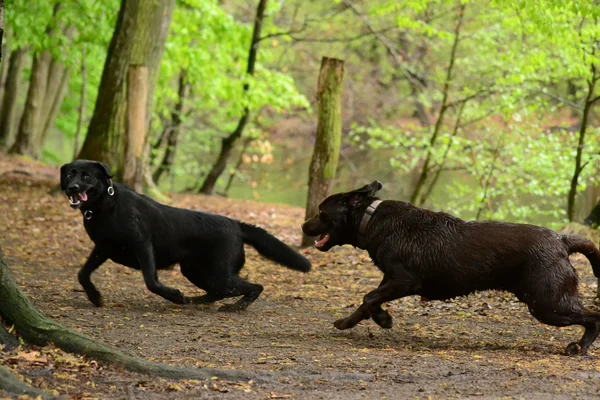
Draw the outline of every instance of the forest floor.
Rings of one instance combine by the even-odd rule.
[[[87,300],[77,281],[77,271],[93,247],[83,228],[81,213],[71,210],[65,197],[47,194],[58,184],[58,169],[0,155],[0,244],[19,286],[45,314],[64,325],[127,352],[152,360],[180,366],[199,366],[252,371],[271,371],[282,376],[273,382],[173,381],[134,374],[51,348],[22,347],[14,353],[0,353],[0,362],[35,386],[73,398],[130,399],[197,398],[250,399],[469,398],[518,398],[535,399],[598,398],[600,394],[600,340],[587,356],[564,357],[565,345],[581,336],[581,328],[553,328],[537,322],[514,296],[499,292],[480,293],[448,301],[423,302],[415,296],[388,304],[395,323],[391,330],[382,330],[369,320],[348,331],[337,331],[331,323],[354,310],[366,292],[376,287],[382,277],[364,252],[348,247],[322,253],[312,249],[301,250],[313,262],[314,270],[305,275],[269,263],[250,248],[243,276],[266,287],[262,295],[247,311],[239,313],[218,313],[219,304],[207,306],[175,306],[146,290],[139,272],[108,262],[91,277],[104,296],[105,306],[97,309]],[[173,205],[218,213],[262,226],[289,244],[299,244],[303,210],[292,207],[193,195],[175,195]],[[586,305],[594,309],[595,279],[586,260],[578,255],[571,258],[581,277],[580,291]],[[159,273],[162,281],[191,295],[201,292],[181,276],[177,268]]]

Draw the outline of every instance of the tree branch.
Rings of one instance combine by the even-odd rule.
[[[383,44],[387,51],[392,57],[400,70],[409,81],[420,88],[424,89],[423,84],[408,73],[406,68],[402,64],[400,60],[402,59],[396,50],[388,40],[387,38],[380,33],[374,29],[370,22],[354,5],[351,0],[342,0],[343,4],[344,4],[358,17],[372,34]]]

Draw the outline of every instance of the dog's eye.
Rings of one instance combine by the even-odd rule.
[[[66,176],[67,179],[71,179],[72,178],[72,174],[68,173]]]
[[[83,175],[83,179],[87,181],[89,181],[91,179],[89,175]]]

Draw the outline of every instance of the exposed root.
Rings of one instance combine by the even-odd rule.
[[[55,397],[51,394],[43,391],[43,390],[33,387],[17,378],[11,371],[4,367],[0,365],[0,390],[4,390],[11,395],[28,395],[34,397],[40,396],[45,399]]]

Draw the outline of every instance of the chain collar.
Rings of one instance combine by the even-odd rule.
[[[110,178],[108,181],[109,182],[109,186],[107,190],[109,196],[114,196],[115,192],[112,181]],[[93,212],[90,210],[85,210],[84,212],[83,210],[83,215],[86,220],[90,220],[93,216]]]

